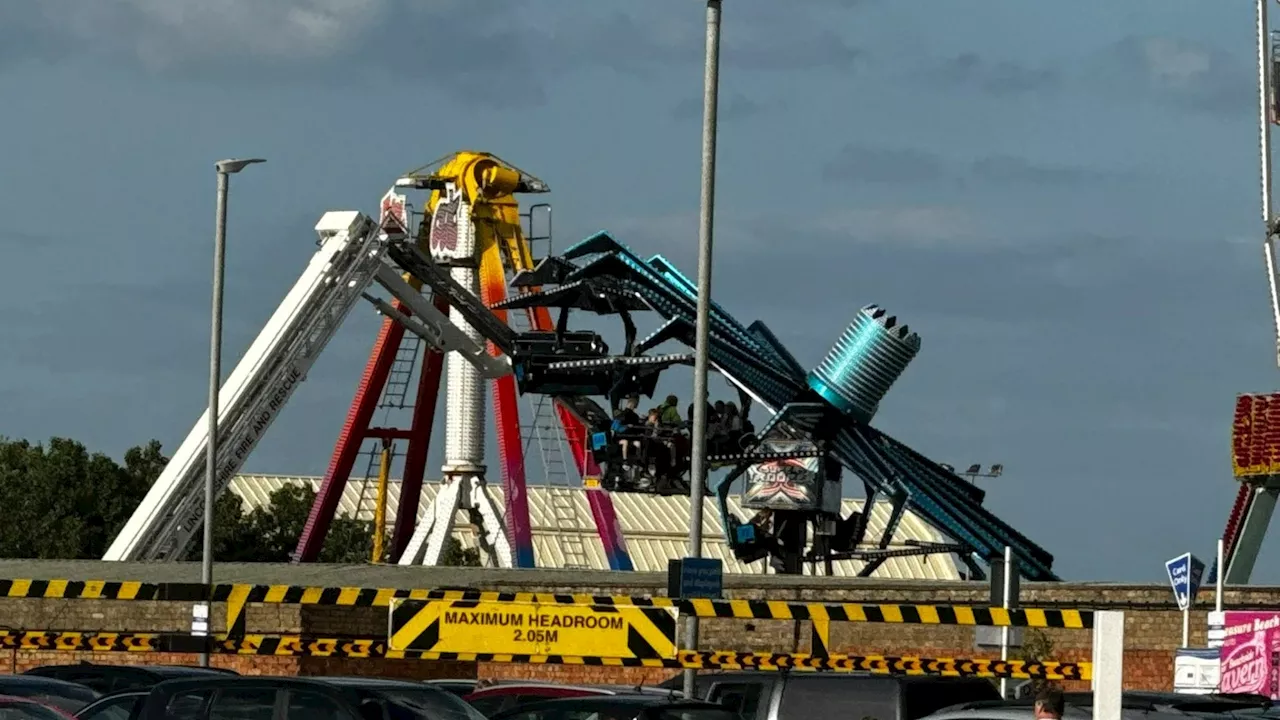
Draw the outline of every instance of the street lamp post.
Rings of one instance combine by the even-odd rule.
[[[955,467],[948,464],[940,464],[940,467],[959,476],[967,478],[971,484],[976,484],[976,478],[996,478],[1002,476],[1004,469],[1003,464],[997,463],[989,466],[989,470],[984,471],[981,464],[971,464],[964,472],[957,471]]]
[[[213,524],[218,445],[218,428],[222,327],[227,201],[230,175],[238,173],[249,165],[266,161],[259,158],[246,159],[226,159],[216,163],[217,185],[212,300],[211,337],[208,398],[208,435],[206,447],[206,472],[204,492],[202,560],[201,581],[208,592],[212,585],[213,549]],[[207,649],[201,655],[201,666],[210,666],[210,656]],[[206,598],[204,617],[208,618],[208,602]]]
[[[690,492],[690,528],[689,557],[702,558],[703,512],[705,490],[709,353],[709,317],[711,298],[712,244],[717,119],[721,0],[706,0],[706,25],[703,124],[701,157],[700,211],[697,288],[698,296],[695,332],[695,365],[694,374]],[[698,619],[690,616],[686,622],[684,648],[698,650]],[[696,670],[685,670],[683,681],[685,697],[693,697],[696,686]]]

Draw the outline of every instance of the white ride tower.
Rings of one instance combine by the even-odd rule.
[[[446,406],[444,459],[442,485],[425,517],[419,520],[414,533],[399,560],[400,565],[438,565],[448,540],[451,536],[458,511],[466,511],[479,528],[478,543],[492,565],[507,568],[513,567],[513,554],[501,510],[490,494],[486,483],[485,444],[488,378],[481,374],[474,365],[455,353],[446,358]],[[434,262],[448,269],[454,281],[479,299],[480,293],[478,270],[481,260],[470,206],[455,183],[448,183],[442,191],[432,214],[429,232],[429,251]],[[450,307],[450,321],[477,345],[484,346],[488,341],[469,324],[457,308]]]

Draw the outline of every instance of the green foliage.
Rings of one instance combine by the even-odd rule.
[[[102,453],[90,454],[82,444],[65,438],[52,438],[47,446],[0,438],[0,506],[6,509],[6,522],[0,523],[0,558],[99,559],[168,462],[157,440],[126,451],[123,466]],[[219,562],[288,562],[308,516],[315,493],[309,486],[286,486],[271,494],[269,507],[246,512],[240,499],[226,492],[215,503],[214,555]],[[342,516],[333,520],[321,556],[321,562],[348,563],[368,562],[372,551],[373,524]],[[198,543],[187,559],[199,559]]]
[[[1015,655],[1015,659],[1027,662],[1040,662],[1052,659],[1054,644],[1048,634],[1039,629],[1025,628],[1023,632],[1022,645]],[[1044,688],[1052,684],[1051,681],[1041,680],[1032,680],[1028,689],[1029,694],[1034,695]]]
[[[456,538],[451,536],[446,541],[440,562],[442,566],[465,567],[481,567],[482,565],[478,548],[463,548],[461,544]]]

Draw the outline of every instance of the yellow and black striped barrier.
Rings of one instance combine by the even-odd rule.
[[[9,631],[0,633],[0,650],[84,652],[152,652],[195,653],[207,649],[218,654],[283,657],[376,658],[471,661],[480,662],[719,670],[753,669],[771,671],[854,672],[887,675],[923,675],[953,677],[1004,677],[1018,679],[1091,680],[1091,663],[1005,661],[988,659],[939,658],[833,654],[822,658],[809,654],[678,651],[673,658],[619,658],[534,654],[464,653],[390,649],[387,640],[370,638],[322,638],[297,635],[247,635],[242,638],[205,638],[173,633],[141,633]]]
[[[677,610],[672,605],[558,602],[550,595],[545,603],[535,600],[524,602],[455,598],[440,600],[396,600],[390,613],[388,638],[390,649],[430,652],[589,656],[619,658],[674,658],[677,652],[676,627]]]
[[[1068,609],[1016,609],[955,605],[919,604],[823,603],[753,600],[674,600],[666,597],[612,596],[489,591],[236,584],[218,584],[209,589],[197,583],[143,583],[139,582],[0,579],[0,597],[223,602],[227,604],[227,631],[233,636],[245,635],[244,608],[249,603],[352,607],[388,607],[401,600],[459,600],[489,603],[523,603],[633,607],[674,608],[685,617],[813,621],[815,628],[830,622],[854,622],[1011,627],[1091,629],[1093,622],[1093,611]]]

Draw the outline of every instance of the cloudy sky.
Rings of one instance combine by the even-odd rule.
[[[994,510],[1056,554],[1062,575],[1081,579],[1159,579],[1164,558],[1190,550],[1209,558],[1234,494],[1228,451],[1234,394],[1278,389],[1258,232],[1252,69],[1252,3],[1179,0],[1058,3],[990,0],[923,4],[882,0],[732,1],[725,13],[715,295],[741,319],[763,318],[811,365],[863,303],[885,304],[922,334],[923,350],[883,404],[876,424],[943,463],[1004,462],[1006,475],[987,484]],[[246,348],[314,250],[312,224],[327,209],[370,210],[398,173],[460,148],[489,149],[550,183],[560,245],[603,227],[644,252],[663,252],[694,273],[703,10],[695,0],[490,2],[382,0],[43,0],[0,6],[0,158],[0,303],[8,328],[0,348],[0,434],[38,439],[63,434],[115,455],[154,436],[174,450],[203,407],[215,159],[258,154],[271,160],[234,181],[227,283],[227,365]],[[258,473],[322,473],[376,327],[376,315],[359,306],[247,466]],[[1263,553],[1255,579],[1280,582],[1274,540]]]

